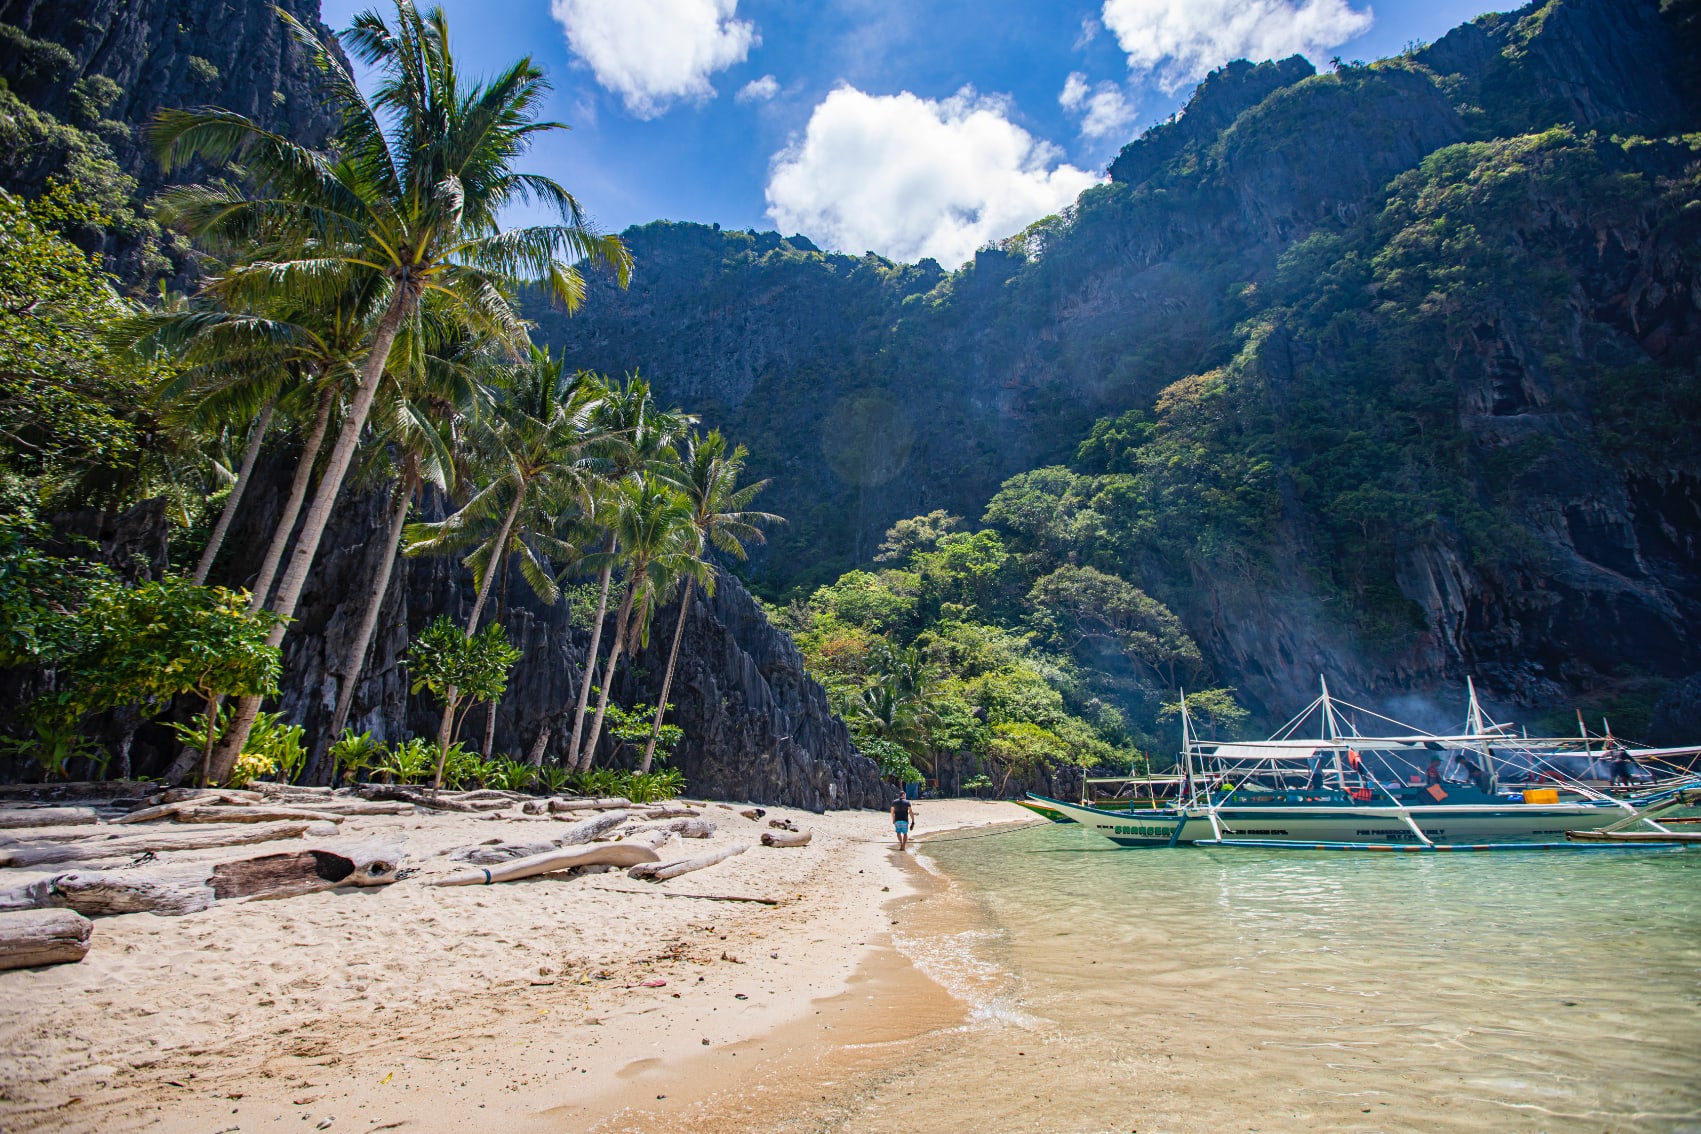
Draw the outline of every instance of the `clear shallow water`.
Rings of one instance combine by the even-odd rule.
[[[994,837],[934,842],[924,849],[980,914],[975,929],[931,933],[926,902],[910,909],[894,931],[900,949],[973,1005],[967,1026],[922,1044],[904,1073],[867,1090],[850,1125],[861,1130],[1701,1130],[1701,854],[1594,853],[1419,856],[1239,850],[1120,850],[1075,827],[1047,826]]]

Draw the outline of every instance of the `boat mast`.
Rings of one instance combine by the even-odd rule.
[[[1331,756],[1338,786],[1342,790],[1346,790],[1346,781],[1341,762],[1339,743],[1339,733],[1325,676],[1320,675],[1321,696],[1320,701],[1323,719],[1325,738],[1331,745]]]
[[[1474,685],[1474,679],[1467,674],[1468,704],[1467,731],[1474,736],[1481,738],[1481,743],[1489,794],[1499,791],[1498,776],[1492,751],[1487,735],[1486,723]]]
[[[1182,733],[1183,775],[1183,788],[1185,799],[1182,806],[1191,801],[1194,791],[1194,785],[1192,767],[1192,746],[1190,720],[1184,688],[1178,690]]]

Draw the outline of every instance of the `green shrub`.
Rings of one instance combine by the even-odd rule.
[[[373,770],[388,782],[395,784],[408,784],[417,783],[428,777],[435,763],[436,748],[423,738],[416,737],[390,746]]]
[[[345,729],[343,735],[329,747],[328,754],[332,762],[332,782],[353,782],[360,772],[373,770],[386,755],[383,743],[374,740],[368,731],[357,735],[351,729]]]

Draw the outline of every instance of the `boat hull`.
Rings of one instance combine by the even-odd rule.
[[[1217,813],[1220,835],[1204,808],[1112,812],[1034,796],[1036,800],[1119,845],[1131,847],[1182,845],[1221,838],[1401,845],[1421,842],[1402,816],[1408,814],[1431,842],[1461,843],[1506,840],[1535,841],[1562,840],[1568,832],[1599,827],[1624,815],[1620,807],[1583,801],[1552,804],[1515,803],[1401,808],[1366,806],[1219,807]]]

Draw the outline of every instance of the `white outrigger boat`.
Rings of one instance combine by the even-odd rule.
[[[1481,845],[1562,846],[1569,831],[1641,829],[1652,839],[1671,832],[1638,808],[1701,786],[1701,778],[1689,772],[1630,802],[1593,787],[1565,771],[1581,756],[1595,757],[1587,739],[1530,739],[1485,718],[1471,685],[1466,732],[1449,736],[1432,734],[1331,698],[1325,682],[1321,696],[1268,741],[1214,742],[1196,737],[1184,709],[1180,770],[1184,785],[1179,800],[1170,807],[1114,810],[1029,795],[1035,801],[1126,847],[1300,845],[1347,849],[1472,849]],[[1393,727],[1387,735],[1363,735],[1356,726],[1360,715]],[[1294,735],[1313,713],[1321,715],[1322,737],[1311,739]],[[1665,756],[1695,755],[1697,749],[1658,750]],[[1525,781],[1509,788],[1501,784],[1502,773]]]

